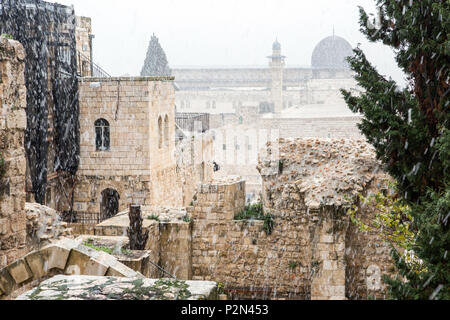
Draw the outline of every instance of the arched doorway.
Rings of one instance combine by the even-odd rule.
[[[120,196],[118,192],[116,190],[108,188],[101,192],[100,206],[100,216],[102,221],[106,220],[117,215],[117,214],[119,210],[119,204]]]

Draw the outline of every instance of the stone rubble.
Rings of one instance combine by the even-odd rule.
[[[68,227],[67,223],[62,221],[57,211],[51,208],[35,203],[26,203],[25,208],[27,220],[27,236],[29,242],[38,245],[45,245],[50,242],[59,240],[65,237],[72,237],[72,229]]]

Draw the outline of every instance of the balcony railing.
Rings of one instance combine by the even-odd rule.
[[[207,113],[176,113],[176,123],[179,128],[185,131],[192,132],[199,132],[203,133],[207,132],[210,128],[210,115]]]
[[[92,73],[91,70],[91,63],[90,58],[86,56],[82,53],[78,51],[77,50],[77,55],[78,75],[81,77],[88,77],[109,78],[111,77],[111,75],[98,65],[94,63],[92,63]]]

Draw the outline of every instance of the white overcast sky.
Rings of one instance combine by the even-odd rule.
[[[375,12],[375,0],[132,0],[60,0],[56,2],[68,5],[74,5],[76,14],[91,17],[94,35],[94,61],[114,76],[126,75],[139,75],[151,35],[155,33],[167,55],[171,67],[184,66],[228,66],[267,65],[267,56],[271,54],[271,46],[276,37],[282,45],[283,54],[287,56],[287,65],[310,66],[313,49],[320,40],[333,34],[333,26],[336,35],[344,37],[353,47],[360,43],[371,61],[377,66],[380,72],[402,82],[403,76],[396,66],[391,49],[380,44],[370,44],[359,31],[358,16],[358,4],[370,12]]]

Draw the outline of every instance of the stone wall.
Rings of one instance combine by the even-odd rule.
[[[382,280],[382,275],[394,276],[396,272],[390,252],[391,248],[386,242],[380,241],[379,237],[375,231],[360,232],[358,226],[350,223],[346,236],[346,246],[348,250],[346,257],[346,296],[350,299],[362,299],[366,298],[387,299],[387,294],[386,285]],[[376,209],[371,205],[368,204],[359,208],[359,218],[366,224],[371,224],[374,218],[373,213]],[[378,179],[367,189],[367,194],[374,193],[389,189],[388,184],[389,180],[385,179]]]
[[[357,197],[360,193],[366,195],[371,192],[379,191],[383,186],[382,182],[389,178],[381,169],[379,164],[376,160],[373,148],[362,140],[332,139],[280,139],[277,144],[269,144],[267,155],[262,157],[258,168],[263,176],[263,195],[265,211],[276,216],[290,214],[298,218],[307,226],[310,233],[309,245],[311,270],[314,274],[311,280],[311,299],[366,299],[370,297],[385,297],[385,287],[381,279],[382,274],[388,274],[393,265],[386,244],[374,233],[363,233],[349,221],[346,211],[353,204],[359,205]],[[365,207],[365,219],[372,219],[374,210]],[[279,149],[279,160],[268,158],[275,148]]]
[[[88,77],[92,76],[91,71],[91,67],[90,62],[92,49],[91,46],[91,41],[90,37],[92,34],[91,18],[88,17],[76,16],[76,27],[75,31],[76,41],[76,47],[78,54],[77,60],[78,68],[78,73],[83,77]]]
[[[357,195],[380,191],[388,176],[381,171],[372,147],[362,140],[332,139],[280,139],[274,143],[268,143],[265,152],[261,154],[257,167],[263,179],[262,198],[264,213],[273,217],[273,229],[269,230],[265,221],[247,220],[234,220],[236,215],[244,210],[246,189],[245,182],[238,177],[218,179],[198,186],[192,204],[187,210],[167,209],[156,207],[142,207],[144,226],[150,233],[146,249],[151,251],[152,261],[180,279],[211,280],[224,283],[229,294],[236,298],[293,299],[334,300],[380,298],[386,297],[386,287],[382,280],[382,275],[392,272],[392,262],[387,245],[374,233],[364,233],[351,223],[347,214],[347,208],[354,204],[358,205]],[[106,236],[125,236],[129,221],[126,214],[120,214],[96,227],[95,234]],[[372,219],[373,209],[363,208],[363,219]]]
[[[191,231],[192,225],[189,223],[178,221],[168,222],[160,223],[159,228],[159,238],[160,244],[159,253],[160,251],[159,263],[161,267],[180,279],[187,280],[192,279],[192,267],[191,269],[192,261],[192,235]],[[167,277],[167,274],[159,274],[163,277]]]
[[[62,221],[59,213],[54,209],[35,203],[26,203],[25,207],[27,222],[27,244],[34,249],[38,249],[51,243],[60,240],[64,237],[72,237],[72,229],[68,227],[67,223]]]
[[[197,185],[200,183],[204,183],[212,181],[214,173],[213,171],[214,151],[214,144],[213,137],[209,134],[197,134],[191,137],[188,137],[181,141],[176,146],[176,157],[177,186],[165,186],[170,188],[179,187],[182,198],[182,206],[189,206],[196,192]],[[164,184],[160,187],[164,188]]]
[[[182,208],[160,207],[154,207],[142,206],[141,210],[143,221],[142,228],[150,233],[145,249],[150,252],[149,258],[152,263],[160,266],[168,273],[162,272],[161,269],[152,269],[156,277],[162,277],[166,278],[174,275],[180,279],[187,280],[192,279],[191,256],[191,233],[191,223],[183,220],[188,216],[186,210]],[[127,210],[112,218],[105,221],[99,224],[95,227],[95,236],[127,236],[127,229],[130,223]]]
[[[379,182],[388,177],[380,170],[372,148],[362,140],[328,139],[280,139],[277,144],[268,144],[267,153],[261,157],[258,167],[263,179],[263,199],[264,213],[273,215],[274,227],[271,233],[265,232],[263,221],[235,221],[233,216],[243,210],[245,187],[244,181],[218,182],[201,186],[193,206],[188,209],[193,219],[192,240],[192,272],[194,280],[214,280],[225,284],[229,291],[241,297],[288,299],[366,299],[370,297],[384,297],[386,292],[381,277],[393,267],[386,244],[375,234],[362,233],[351,224],[346,213],[347,208],[357,202],[357,194],[380,189]],[[373,210],[365,212],[370,219]]]
[[[229,292],[236,292],[239,297],[270,298],[309,299],[311,282],[308,276],[309,272],[310,242],[308,224],[302,225],[301,217],[298,222],[294,214],[283,213],[276,216],[274,229],[270,235],[266,234],[263,221],[235,221],[234,216],[244,210],[245,181],[240,181],[226,183],[218,183],[202,186],[194,207],[190,208],[193,220],[192,266],[194,280],[204,280],[215,279],[214,281],[223,282]]]
[[[26,238],[25,190],[26,160],[24,146],[24,133],[26,126],[26,91],[24,79],[24,67],[25,51],[19,42],[0,37],[0,105],[1,109],[0,120],[0,155],[4,163],[0,171],[4,171],[0,184],[0,269],[27,253]]]

